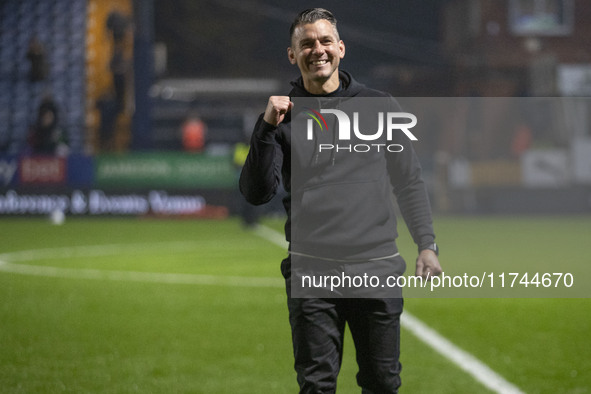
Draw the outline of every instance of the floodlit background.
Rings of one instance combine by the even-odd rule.
[[[237,178],[250,132],[269,95],[288,93],[298,70],[287,61],[288,27],[297,11],[319,5],[334,11],[348,53],[340,65],[363,83],[403,98],[436,98],[445,104],[446,97],[515,98],[529,102],[525,116],[505,99],[492,106],[455,108],[451,117],[422,114],[429,131],[416,144],[435,213],[435,225],[445,271],[460,274],[475,261],[489,270],[537,266],[561,272],[590,265],[585,246],[591,230],[591,26],[591,4],[585,0],[433,0],[286,2],[266,0],[145,0],[4,0],[0,2],[0,348],[0,392],[194,392],[211,393],[296,392],[284,292],[278,266],[286,251],[281,239],[283,216],[280,197],[256,211],[244,204],[237,191]],[[464,366],[437,351],[408,319],[403,332],[403,381],[406,392],[502,392],[504,385],[530,393],[583,393],[591,391],[589,345],[581,336],[591,329],[588,299],[508,298],[500,288],[498,299],[406,299],[406,311],[473,358]],[[354,349],[349,341],[339,391],[356,393]],[[401,248],[410,267],[416,253],[401,223]],[[584,281],[590,274],[583,269],[573,278]],[[493,375],[481,374],[481,363],[491,368]]]

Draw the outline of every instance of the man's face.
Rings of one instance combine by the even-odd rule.
[[[292,64],[297,64],[303,78],[306,89],[312,84],[323,84],[327,81],[334,79],[338,85],[338,73],[334,73],[338,68],[340,61],[345,55],[345,45],[339,38],[334,28],[330,22],[326,20],[318,20],[316,22],[299,26],[295,30],[292,39],[292,45],[288,50],[288,55],[289,59]]]

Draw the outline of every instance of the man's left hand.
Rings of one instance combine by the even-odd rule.
[[[430,279],[431,277],[440,275],[442,273],[442,269],[437,256],[432,250],[425,250],[421,251],[416,261],[416,270],[415,275],[420,276],[425,279]]]

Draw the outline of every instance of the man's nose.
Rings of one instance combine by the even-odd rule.
[[[312,49],[314,54],[319,54],[323,53],[324,49],[325,48],[321,45],[320,41],[316,40]]]

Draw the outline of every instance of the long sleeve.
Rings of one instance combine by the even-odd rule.
[[[276,193],[279,184],[281,180],[281,167],[283,159],[283,154],[280,146],[276,139],[277,138],[278,128],[267,123],[263,119],[261,114],[256,124],[251,139],[250,149],[244,165],[242,169],[239,181],[239,187],[241,192],[248,202],[255,205],[263,204],[271,200]]]
[[[435,237],[432,222],[432,217],[431,208],[427,191],[421,175],[421,166],[414,150],[409,142],[402,142],[404,148],[403,152],[391,155],[388,164],[390,177],[400,210],[414,241],[421,250],[425,247],[433,242]]]

